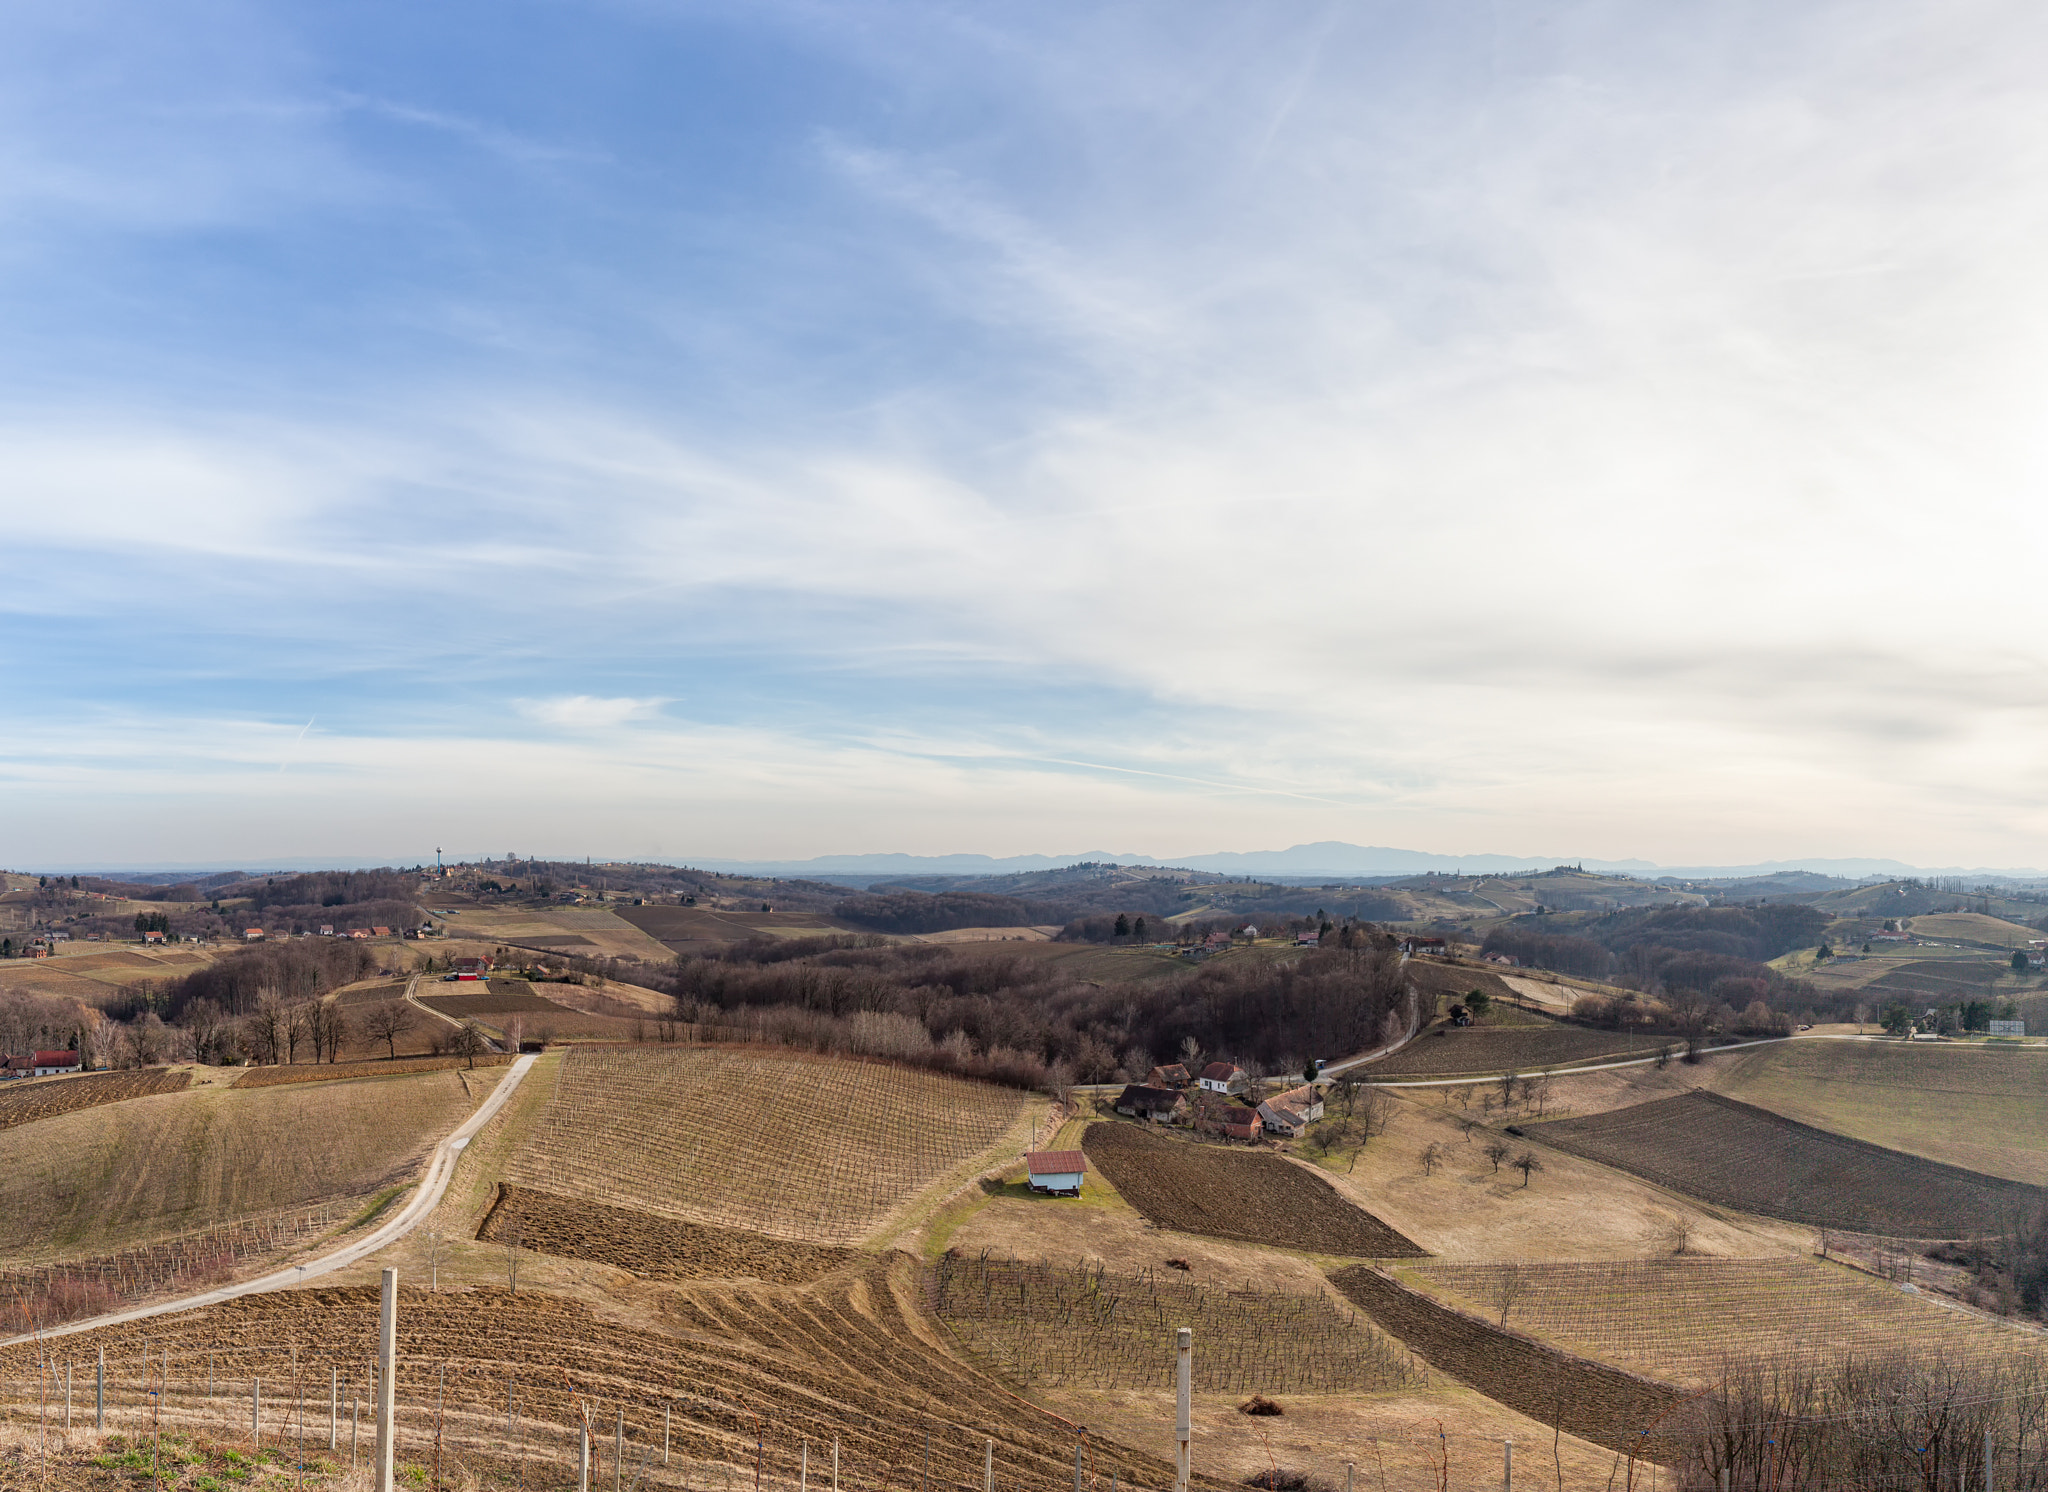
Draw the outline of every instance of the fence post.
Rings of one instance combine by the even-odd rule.
[[[1503,1492],[1512,1492],[1513,1464],[1513,1445],[1512,1438],[1503,1439],[1504,1460],[1503,1465]]]
[[[397,1270],[389,1267],[382,1270],[378,1349],[378,1370],[375,1382],[376,1460],[374,1474],[374,1492],[393,1492],[395,1445],[395,1355],[397,1312]]]
[[[1182,1327],[1177,1329],[1177,1368],[1175,1492],[1189,1492],[1191,1472],[1191,1355],[1192,1333],[1190,1328]]]
[[[578,1492],[589,1492],[590,1446],[590,1431],[587,1419],[579,1428],[578,1485]]]
[[[993,1492],[994,1481],[993,1474],[993,1439],[986,1439],[984,1455],[984,1492]]]
[[[832,1460],[832,1492],[839,1492],[839,1440],[835,1437],[833,1441]]]
[[[1345,1492],[1353,1492],[1353,1487],[1355,1463],[1346,1462],[1346,1473]]]
[[[807,1484],[808,1462],[808,1442],[806,1436],[801,1441],[799,1487],[799,1492],[808,1492]]]
[[[95,1427],[96,1433],[103,1433],[105,1428],[105,1348],[100,1346],[96,1375],[96,1412]]]
[[[617,1412],[615,1427],[614,1492],[620,1492],[623,1461],[623,1407],[619,1406]]]
[[[252,1450],[260,1449],[260,1379],[252,1378]]]
[[[1994,1437],[1993,1430],[1987,1426],[1984,1436],[1984,1459],[1983,1486],[1984,1492],[1994,1492],[1994,1474],[1993,1469],[1994,1447]]]
[[[666,1468],[670,1463],[670,1428],[672,1409],[672,1403],[664,1405],[663,1454],[663,1464]]]
[[[338,1449],[338,1366],[330,1365],[330,1453]]]
[[[1081,1492],[1082,1482],[1082,1440],[1076,1437],[1073,1482],[1073,1492]]]
[[[73,1364],[67,1361],[66,1367],[65,1388],[64,1430],[68,1433],[72,1423],[73,1371]]]

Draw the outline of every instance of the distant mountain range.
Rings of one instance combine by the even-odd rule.
[[[1716,866],[1668,866],[1645,860],[1604,860],[1566,856],[1482,854],[1454,855],[1325,841],[1279,850],[1206,853],[1165,860],[1129,852],[1091,851],[1062,856],[1026,855],[1003,857],[969,854],[925,856],[891,853],[822,856],[804,860],[692,860],[699,868],[743,874],[793,876],[884,876],[926,874],[1000,874],[1051,869],[1086,862],[1163,866],[1262,877],[1399,877],[1431,873],[1500,874],[1576,863],[1588,870],[1650,878],[1715,879],[1745,878],[1791,871],[1806,871],[1852,879],[1929,875],[2040,876],[2041,871],[2019,868],[1916,867],[1890,858],[1821,858]]]

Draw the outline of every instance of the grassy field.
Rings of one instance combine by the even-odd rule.
[[[496,944],[591,958],[622,958],[658,965],[674,957],[672,951],[613,910],[605,907],[453,904],[430,895],[424,900],[430,909],[455,913],[444,924],[449,940],[488,948]],[[634,911],[662,910],[654,908],[623,908]]]
[[[1498,1021],[1491,1015],[1486,1023],[1460,1029],[1444,1023],[1431,1028],[1401,1050],[1361,1071],[1373,1080],[1426,1079],[1511,1072],[1530,1072],[1594,1061],[1653,1056],[1661,1049],[1675,1045],[1670,1039],[1592,1029],[1552,1022],[1519,1012],[1504,1012]]]
[[[1700,1386],[1715,1381],[1730,1354],[1751,1354],[1780,1360],[1883,1353],[1905,1342],[1960,1359],[2040,1352],[2043,1338],[1952,1309],[1841,1265],[1801,1258],[1711,1260],[1676,1257],[1628,1262],[1546,1264],[1422,1264],[1402,1268],[1400,1276],[1468,1312],[1498,1319],[1503,1282],[1514,1293],[1506,1324],[1571,1350],[1649,1376]]]
[[[1908,918],[1904,929],[1919,937],[2005,950],[2028,947],[2029,940],[2042,936],[2038,929],[1999,917],[1967,912],[1929,914]]]
[[[1715,1204],[1796,1222],[1912,1238],[1957,1238],[1990,1231],[2015,1211],[2031,1211],[2048,1198],[2040,1189],[1985,1176],[1833,1134],[1703,1090],[1583,1118],[1534,1123],[1529,1130],[1545,1143],[1612,1166]]]
[[[255,1090],[210,1086],[85,1109],[0,1133],[0,1255],[22,1256],[75,1251],[162,1234],[190,1231],[338,1197],[366,1196],[394,1182],[473,1107],[461,1079],[445,1072],[367,1083],[306,1084]]]
[[[829,1244],[853,1244],[872,1238],[943,1191],[1021,1148],[1042,1102],[1018,1091],[878,1064],[770,1050],[656,1047],[569,1052],[546,1109],[505,1176],[517,1184],[698,1222]]]
[[[1725,1071],[1710,1083],[1716,1091],[1809,1125],[1967,1169],[2038,1185],[2048,1184],[2048,1050],[1892,1042],[1797,1041],[1732,1055]]]

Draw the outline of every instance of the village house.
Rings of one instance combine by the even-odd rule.
[[[1303,932],[1296,935],[1295,941],[1296,947],[1318,947],[1320,942],[1320,934],[1316,932]]]
[[[39,944],[32,944],[24,950],[21,956],[30,959],[43,959],[52,956],[49,947]]]
[[[1205,1067],[1199,1078],[1199,1086],[1206,1092],[1227,1095],[1243,1094],[1250,1086],[1249,1076],[1240,1068],[1230,1063],[1216,1062]]]
[[[319,935],[325,937],[331,937],[335,934],[332,924],[322,924],[318,930]]]
[[[264,939],[265,933],[261,927],[250,927],[245,929],[243,934],[245,941],[259,941]]]
[[[1185,1111],[1186,1101],[1182,1094],[1174,1089],[1136,1084],[1126,1086],[1114,1103],[1115,1112],[1149,1120],[1172,1120]]]
[[[1440,937],[1412,935],[1403,939],[1400,945],[1402,952],[1412,955],[1417,954],[1443,954],[1447,947],[1446,940]]]
[[[1026,1158],[1027,1173],[1031,1191],[1049,1195],[1081,1196],[1087,1161],[1079,1150],[1030,1152]]]
[[[1292,1138],[1301,1135],[1310,1124],[1324,1115],[1324,1103],[1320,1091],[1312,1085],[1303,1085],[1269,1098],[1259,1105],[1258,1112],[1265,1130]]]
[[[489,956],[464,956],[452,959],[450,965],[451,970],[458,975],[469,975],[473,977],[480,977],[489,973],[494,967],[494,962]]]
[[[1185,1064],[1175,1063],[1153,1067],[1145,1081],[1146,1086],[1157,1088],[1183,1089],[1192,1086],[1193,1080]]]
[[[1253,1141],[1259,1138],[1263,1126],[1259,1111],[1244,1103],[1225,1100],[1217,1095],[1205,1093],[1197,1097],[1193,1115],[1194,1126],[1204,1133],[1217,1133],[1232,1139]]]
[[[391,929],[386,926],[373,926],[371,930],[371,936],[379,938],[387,938],[391,936]]]
[[[145,944],[161,944],[165,942],[166,934],[159,930],[152,929],[144,932],[142,936]]]
[[[1,1060],[8,1077],[50,1076],[74,1073],[80,1070],[80,1054],[72,1050],[56,1050],[8,1056]]]

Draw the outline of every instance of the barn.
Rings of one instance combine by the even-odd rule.
[[[1078,1197],[1081,1193],[1086,1169],[1085,1155],[1079,1150],[1030,1152],[1026,1158],[1030,1189],[1042,1194]]]

